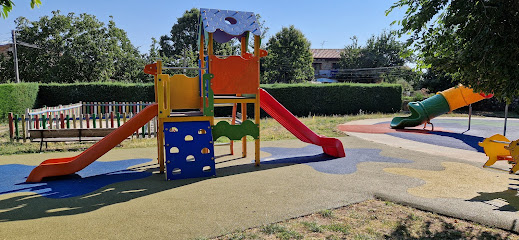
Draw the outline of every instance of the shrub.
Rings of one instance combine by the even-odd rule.
[[[154,101],[154,88],[152,83],[144,84],[111,83],[100,83],[87,83],[65,84],[59,84],[55,83],[49,84],[41,84],[39,89],[37,100],[37,107],[48,106],[55,106],[81,102],[108,102],[112,101],[125,102]]]
[[[347,83],[340,83],[336,84],[283,84],[263,85],[262,87],[295,115],[299,116],[318,115],[351,114],[362,112],[379,112],[388,113],[400,111],[402,101],[401,97],[402,89],[400,85],[396,84],[369,84]]]
[[[0,121],[6,121],[8,112],[12,112],[16,114],[23,114],[26,108],[32,108],[34,107],[38,91],[38,84],[34,83],[10,83],[6,84],[0,84]]]
[[[398,112],[401,107],[401,86],[397,84],[373,84],[341,83],[339,84],[269,84],[261,86],[295,115],[299,116],[318,115],[351,114],[362,112]],[[75,84],[42,84],[38,93],[37,106],[56,106],[62,104],[76,103],[80,101],[89,102],[105,102],[114,101],[123,102],[154,101],[154,89],[153,84],[93,83],[79,83]],[[216,115],[230,115],[231,108],[215,108]],[[254,112],[253,105],[249,103],[248,115],[252,116]],[[261,116],[267,116],[263,112]]]

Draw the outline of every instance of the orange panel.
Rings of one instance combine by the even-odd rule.
[[[259,58],[254,56],[247,56],[247,59],[240,56],[230,56],[223,59],[212,55],[210,57],[209,72],[215,75],[211,81],[214,94],[257,94],[259,86]]]
[[[460,108],[481,100],[485,99],[485,97],[484,97],[478,93],[474,93],[472,89],[461,85],[459,85],[459,86],[448,89],[439,93],[444,96],[448,103],[450,108],[450,111]]]

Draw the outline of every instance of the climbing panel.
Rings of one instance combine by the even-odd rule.
[[[169,180],[215,176],[215,171],[214,150],[211,131],[211,126],[209,121],[194,121],[192,122],[168,122],[164,123],[164,129],[166,170],[166,179]]]

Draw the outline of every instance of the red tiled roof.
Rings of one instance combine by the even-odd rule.
[[[313,58],[326,59],[339,59],[340,57],[340,52],[344,51],[342,50],[344,49],[311,49],[312,55],[313,53]]]
[[[4,45],[0,45],[0,52],[7,52],[9,48],[10,48],[12,44],[6,44]]]

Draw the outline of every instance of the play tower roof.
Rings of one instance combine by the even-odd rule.
[[[239,38],[245,36],[249,33],[259,36],[261,35],[261,31],[255,15],[253,12],[247,12],[227,10],[212,9],[200,8],[201,16],[201,21],[204,31],[208,33],[213,33],[214,40],[220,43],[224,43],[235,37]]]

